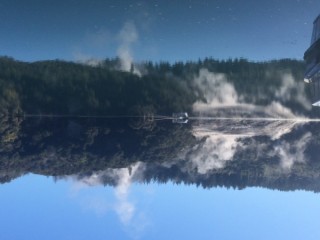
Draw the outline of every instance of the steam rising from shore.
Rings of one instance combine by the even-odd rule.
[[[280,101],[292,101],[294,96],[296,102],[300,103],[304,108],[309,110],[311,106],[304,91],[304,86],[296,82],[291,74],[284,74],[282,77],[281,87],[274,90],[275,94],[275,100],[270,104],[266,106],[260,106],[244,102],[244,97],[239,94],[232,83],[228,82],[224,74],[211,73],[206,69],[201,69],[198,76],[194,80],[195,84],[202,90],[207,103],[200,102],[196,102],[193,107],[194,111],[200,115],[211,116],[223,116],[231,118],[229,121],[201,121],[193,127],[193,133],[197,138],[201,138],[205,137],[206,139],[201,149],[194,151],[189,157],[194,166],[200,174],[205,174],[209,171],[215,169],[223,168],[227,162],[233,159],[237,149],[244,149],[240,139],[253,136],[269,136],[271,140],[281,139],[282,136],[291,132],[299,123],[292,121],[278,121],[261,123],[248,121],[244,122],[241,117],[246,116],[247,118],[262,117],[272,117],[290,119],[302,118],[302,116],[295,114],[288,108],[283,105]],[[292,147],[288,142],[275,148],[274,154],[280,158],[280,164],[283,169],[290,169],[295,162],[305,162],[303,151],[310,139],[309,133],[298,143],[294,143]],[[293,155],[290,153],[294,145],[295,152],[300,153]],[[236,120],[232,120],[233,116]]]
[[[120,65],[121,70],[126,71],[131,71],[135,74],[139,76],[141,76],[141,74],[139,70],[134,67],[132,50],[132,46],[137,42],[138,38],[138,33],[136,28],[133,22],[126,22],[118,35],[118,38],[120,42],[120,45],[117,51],[118,57],[120,58],[121,66]]]
[[[114,47],[117,49],[116,54],[120,61],[120,65],[115,68],[122,71],[131,72],[136,75],[141,76],[141,72],[139,70],[134,64],[133,50],[133,46],[138,42],[139,36],[136,26],[132,21],[127,21],[123,26],[118,33],[112,34],[106,31],[101,30],[95,33],[91,33],[90,35],[86,37],[84,41],[87,42],[85,45],[89,45],[91,50],[96,48],[102,51],[106,51],[106,49],[114,44],[119,45]],[[78,62],[87,65],[95,67],[99,66],[103,64],[103,60],[92,56],[92,54],[84,53],[81,49],[77,49],[74,53],[74,59]]]
[[[236,90],[233,84],[228,81],[225,74],[209,72],[207,69],[201,69],[198,76],[194,80],[195,85],[203,92],[206,100],[206,103],[199,101],[193,105],[193,111],[201,113],[214,113],[215,110],[223,109],[227,115],[231,108],[233,114],[238,112],[242,113],[246,111],[254,116],[256,114],[264,114],[267,116],[289,118],[302,117],[295,114],[281,103],[285,101],[296,101],[307,110],[311,110],[311,104],[306,96],[303,83],[296,82],[291,74],[284,74],[282,77],[281,87],[277,89],[273,89],[275,97],[275,100],[267,106],[260,106],[250,103],[246,103],[244,100],[244,96],[241,96]],[[237,117],[235,114],[233,117]]]

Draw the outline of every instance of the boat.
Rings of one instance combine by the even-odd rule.
[[[173,113],[172,116],[172,122],[175,123],[188,123],[188,121],[189,117],[187,112],[180,112],[178,113]]]

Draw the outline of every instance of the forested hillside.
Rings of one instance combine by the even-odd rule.
[[[46,61],[30,63],[21,62],[3,56],[0,60],[0,120],[0,182],[4,183],[28,173],[59,177],[74,175],[80,178],[90,176],[96,172],[104,172],[108,173],[108,169],[129,168],[139,162],[145,167],[141,181],[147,182],[154,181],[163,182],[172,181],[177,183],[194,184],[209,188],[219,186],[242,188],[248,186],[259,186],[284,190],[302,189],[319,191],[319,164],[315,156],[319,155],[319,129],[316,124],[301,125],[289,122],[279,127],[276,123],[259,122],[254,127],[252,122],[246,123],[241,122],[228,124],[216,122],[206,123],[190,119],[188,124],[173,124],[169,121],[147,121],[143,118],[117,118],[113,119],[91,118],[78,118],[77,115],[98,116],[147,114],[148,113],[169,114],[176,111],[192,111],[199,102],[211,104],[212,99],[236,94],[235,102],[252,107],[248,109],[267,109],[274,101],[294,113],[311,114],[311,88],[303,83],[304,62],[294,60],[283,60],[267,62],[250,62],[244,59],[223,60],[207,59],[194,62],[178,62],[174,64],[149,62],[133,65],[130,72],[119,71],[117,59],[107,59],[96,66],[60,61]],[[11,117],[26,114],[65,114],[66,118],[35,118]],[[287,168],[281,168],[283,159],[294,162]],[[224,161],[222,166],[211,165],[220,159]],[[106,174],[104,184],[113,184]],[[219,154],[229,152],[224,159]],[[201,136],[203,128],[207,133]],[[219,137],[210,139],[210,135]]]
[[[223,74],[228,82],[234,85],[237,92],[243,97],[243,101],[261,105],[265,105],[276,99],[275,89],[280,88],[283,83],[283,74],[290,74],[296,82],[302,82],[305,64],[301,61],[287,59],[267,62],[250,62],[244,59],[215,60],[210,58],[193,62],[179,62],[172,64],[165,62],[156,63],[148,62],[132,65],[132,72],[126,72],[117,70],[118,59],[107,59],[96,66],[91,66],[72,62],[58,61],[43,61],[30,63],[17,61],[7,57],[0,57],[0,114],[68,114],[99,115],[112,115],[139,114],[147,111],[156,112],[160,114],[170,114],[175,111],[191,111],[193,104],[197,101],[206,101],[203,90],[194,82],[201,69],[207,69],[209,72]],[[291,106],[300,111],[305,112],[306,110],[296,102],[285,99],[277,99],[286,105]],[[134,68],[140,69],[141,75],[134,74]]]

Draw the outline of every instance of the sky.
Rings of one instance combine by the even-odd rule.
[[[60,180],[56,182],[51,178],[31,174],[15,180],[9,184],[2,185],[0,189],[0,209],[1,215],[6,217],[1,221],[1,227],[0,235],[1,239],[150,239],[303,239],[314,240],[319,239],[320,233],[318,217],[320,212],[319,194],[304,191],[288,192],[275,191],[259,188],[249,188],[242,190],[236,190],[220,188],[208,189],[192,186],[170,184],[142,184],[132,185],[125,201],[133,206],[134,212],[125,220],[116,208],[123,199],[118,199],[116,190],[111,187],[96,186],[77,188],[74,182]]]
[[[320,1],[312,0],[270,0],[266,1],[246,0],[170,0],[138,0],[134,1],[124,0],[119,1],[115,0],[66,0],[62,1],[50,0],[1,0],[0,5],[0,55],[10,56],[16,59],[26,61],[33,61],[49,59],[58,59],[78,61],[126,56],[131,58],[135,61],[180,61],[195,60],[206,57],[213,57],[218,59],[237,58],[245,58],[255,61],[260,61],[283,58],[302,59],[304,51],[310,46],[313,21],[320,12]]]

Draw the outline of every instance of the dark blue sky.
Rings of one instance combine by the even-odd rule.
[[[305,50],[309,46],[313,21],[320,12],[320,0],[270,0],[266,1],[248,0],[170,0],[143,0],[139,1],[117,0],[66,0],[62,1],[46,0],[1,0],[0,5],[0,55],[7,55],[22,60],[58,59],[75,60],[81,60],[89,58],[98,58],[113,57],[124,52],[138,60],[195,60],[209,56],[217,58],[242,57],[254,60],[265,60],[283,58],[294,58],[301,59]]]

